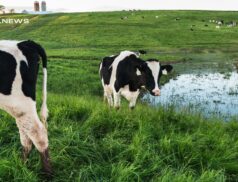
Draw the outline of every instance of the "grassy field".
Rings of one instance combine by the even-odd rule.
[[[38,16],[34,15],[12,15],[10,18],[30,18],[30,24],[24,25],[16,25],[0,24],[0,39],[31,39],[40,43],[46,48],[49,58],[48,103],[50,112],[49,125],[50,150],[55,174],[53,181],[160,181],[168,182],[173,181],[208,181],[238,181],[238,124],[236,120],[225,122],[216,118],[204,119],[199,113],[192,115],[186,112],[176,113],[173,108],[152,108],[144,103],[139,103],[134,111],[130,111],[125,102],[119,111],[111,110],[102,102],[102,90],[98,72],[99,62],[103,56],[114,54],[126,49],[132,50],[145,49],[149,53],[143,58],[154,57],[164,62],[183,61],[196,61],[196,59],[214,58],[218,61],[227,60],[238,60],[238,28],[223,27],[215,30],[215,25],[207,22],[211,19],[222,19],[226,21],[237,20],[238,12],[171,11],[140,11],[138,12],[121,12],[58,14]],[[21,148],[18,131],[13,118],[0,111],[0,181],[41,181],[39,171],[41,166],[37,151],[34,149],[26,166],[21,162]],[[40,73],[38,85],[38,104],[40,104],[42,72]],[[190,30],[191,25],[195,25],[194,32]],[[0,16],[0,18],[9,18],[8,16]],[[127,15],[128,19],[120,20]],[[179,21],[174,20],[179,17]]]

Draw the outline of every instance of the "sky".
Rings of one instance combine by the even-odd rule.
[[[132,9],[153,10],[167,9],[170,10],[176,9],[189,10],[238,10],[238,0],[46,0],[48,10],[54,11],[73,12],[97,11],[104,11],[125,10]],[[0,0],[0,4],[2,4],[8,8],[14,8],[18,10],[24,10],[22,9],[32,10],[33,6],[34,0]]]

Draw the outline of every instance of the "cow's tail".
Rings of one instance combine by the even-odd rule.
[[[40,55],[42,59],[43,71],[43,88],[42,92],[43,92],[42,99],[41,114],[40,112],[41,116],[41,119],[44,125],[47,126],[48,109],[47,106],[47,56],[45,50],[39,45],[38,44],[38,49],[39,55]]]
[[[41,119],[44,125],[47,126],[48,109],[47,106],[47,56],[45,51],[43,47],[42,49],[42,46],[34,42],[29,40],[30,41],[27,41],[31,46],[32,47],[37,51],[40,56],[42,60],[43,74],[43,88],[42,92],[43,92],[42,98],[42,102],[41,111],[40,113]]]
[[[42,99],[41,114],[41,118],[44,125],[47,126],[48,109],[47,106],[47,68],[45,67],[43,67],[43,94]]]

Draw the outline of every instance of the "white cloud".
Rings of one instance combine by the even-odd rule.
[[[49,10],[53,10],[60,9],[66,11],[106,11],[113,10],[134,9],[183,9],[206,10],[238,10],[238,0],[76,0],[47,0],[47,5]],[[29,8],[33,9],[34,0],[0,0],[2,4],[8,7],[13,7]]]

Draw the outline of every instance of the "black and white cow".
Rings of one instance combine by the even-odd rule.
[[[160,94],[159,84],[160,78],[164,73],[165,75],[174,68],[170,65],[161,65],[156,59],[152,59],[145,61],[139,58],[138,54],[128,51],[123,51],[118,55],[106,57],[101,62],[99,70],[102,83],[104,90],[104,99],[107,99],[110,106],[114,105],[115,109],[120,107],[120,101],[121,95],[125,97],[129,102],[129,107],[134,108],[136,104],[136,101],[139,95],[141,88],[146,88],[151,94],[155,96],[159,96]]]
[[[52,174],[48,150],[48,139],[46,126],[46,122],[48,111],[46,102],[47,98],[47,57],[43,48],[38,44],[32,41],[0,41],[0,108],[8,113],[15,118],[17,126],[18,126],[20,135],[20,140],[23,147],[23,159],[26,160],[32,147],[32,142],[40,153],[43,165],[43,169],[46,174],[51,176]],[[41,56],[43,64],[43,101],[41,109],[41,117],[43,124],[40,120],[37,113],[36,104],[36,85],[39,66]]]

